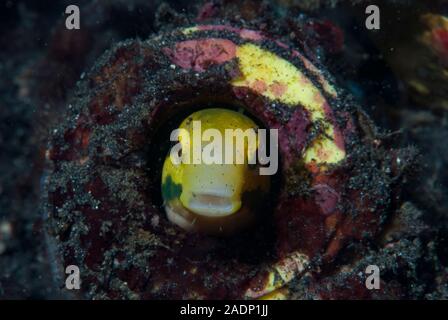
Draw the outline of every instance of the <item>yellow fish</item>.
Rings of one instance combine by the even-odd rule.
[[[199,111],[192,114],[185,119],[179,127],[187,136],[179,134],[178,138],[181,149],[181,159],[192,158],[187,161],[175,162],[168,153],[163,166],[162,177],[162,195],[167,216],[170,221],[188,231],[195,231],[210,234],[228,234],[237,231],[253,222],[256,216],[256,209],[268,193],[270,186],[270,176],[260,175],[258,166],[249,164],[251,157],[255,157],[259,141],[253,146],[245,134],[252,129],[255,133],[258,127],[251,119],[241,113],[227,109],[213,108]],[[224,149],[221,155],[223,161],[216,163],[206,163],[194,160],[202,159],[200,154],[212,140],[203,133],[211,129],[220,136],[227,138],[226,132],[231,129],[233,133],[232,139],[245,141],[241,144],[233,144],[232,155],[244,155],[243,161],[230,163],[224,160],[228,150]],[[199,135],[200,147],[194,146],[195,140]],[[221,141],[218,145],[224,146],[225,142]],[[200,132],[196,132],[200,122]]]

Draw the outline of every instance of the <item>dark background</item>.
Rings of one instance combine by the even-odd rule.
[[[45,170],[44,155],[48,134],[61,117],[76,83],[106,49],[121,40],[138,37],[144,39],[161,28],[189,20],[176,14],[195,10],[195,4],[190,1],[170,1],[171,11],[163,1],[19,1],[0,1],[0,298],[15,299],[57,298],[45,249],[45,228],[42,221],[42,175]],[[416,146],[420,153],[417,167],[410,175],[404,190],[403,201],[419,212],[419,218],[431,229],[422,241],[432,247],[435,261],[431,270],[422,271],[420,279],[416,280],[421,290],[411,294],[411,298],[447,298],[448,239],[448,174],[446,168],[448,161],[448,123],[447,110],[448,83],[430,81],[433,77],[428,76],[428,86],[437,89],[438,95],[416,96],[407,84],[407,77],[414,72],[442,72],[443,68],[430,54],[424,51],[420,54],[415,40],[421,27],[418,17],[424,12],[448,13],[446,1],[378,1],[383,14],[381,31],[369,32],[364,27],[366,1],[271,1],[280,16],[301,15],[331,20],[343,31],[343,45],[339,47],[333,34],[326,31],[311,34],[311,47],[336,78],[359,102],[395,146]],[[76,3],[81,9],[81,31],[69,32],[64,28],[65,6]],[[423,64],[421,70],[406,70],[406,63],[399,63],[406,60]]]

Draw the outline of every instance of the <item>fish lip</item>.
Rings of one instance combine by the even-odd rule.
[[[241,201],[236,200],[231,197],[227,195],[218,194],[210,192],[208,193],[194,193],[193,196],[187,205],[188,210],[196,214],[206,217],[213,218],[224,217],[232,214],[239,210],[241,206]]]

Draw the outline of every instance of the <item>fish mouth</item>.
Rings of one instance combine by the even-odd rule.
[[[240,209],[241,205],[241,201],[235,199],[226,195],[217,194],[209,193],[193,193],[191,198],[188,202],[186,206],[187,209],[194,213],[205,217],[214,218],[222,217],[230,215],[234,213]]]

